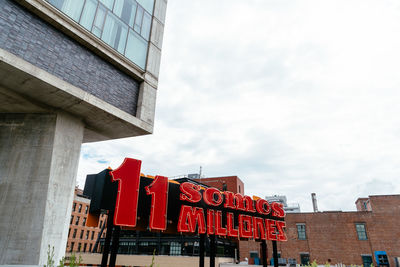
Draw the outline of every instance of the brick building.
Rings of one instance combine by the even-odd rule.
[[[237,176],[225,176],[221,177],[215,177],[196,179],[196,181],[200,181],[199,182],[219,189],[223,191],[230,191],[236,193],[244,194],[244,184],[242,180]]]
[[[89,227],[85,225],[87,219],[90,203],[90,199],[84,196],[83,197],[83,192],[80,188],[75,188],[74,200],[73,200],[71,217],[67,243],[66,252],[92,252],[94,248],[96,242],[103,226],[106,222],[106,215],[102,214],[100,218],[98,227]],[[105,233],[105,228],[102,234],[103,236]]]
[[[324,264],[328,262],[332,264],[342,263],[348,265],[353,264],[369,266],[371,264],[378,265],[377,258],[385,259],[385,253],[390,266],[399,266],[400,248],[400,195],[379,195],[366,198],[360,198],[356,201],[357,211],[351,212],[332,211],[320,212],[288,213],[286,216],[288,242],[278,242],[278,249],[281,258],[287,259],[293,259],[299,264],[315,260],[320,264]],[[272,244],[268,241],[268,258],[272,258]]]

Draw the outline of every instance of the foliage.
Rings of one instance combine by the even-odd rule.
[[[152,259],[151,265],[150,263],[149,267],[155,267],[155,261],[154,263],[155,259],[155,254],[156,250],[154,248]]]
[[[54,250],[54,246],[52,247],[51,248],[49,244],[48,246],[47,257],[47,264],[43,266],[46,267],[65,267],[67,259],[64,257],[62,257],[62,258],[57,266],[55,266],[54,255],[55,257]],[[69,258],[69,264],[66,265],[72,267],[79,267],[82,262],[82,257],[79,255],[78,259],[74,253],[73,252]]]
[[[47,256],[47,264],[43,266],[46,267],[55,267],[54,264],[55,263],[54,260],[54,245],[51,249],[50,246],[51,245],[48,245]]]

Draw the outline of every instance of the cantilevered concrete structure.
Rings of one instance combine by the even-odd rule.
[[[54,246],[56,263],[64,254],[81,143],[152,134],[167,0],[14,0],[0,0],[0,241],[0,265],[42,265],[46,263],[48,246]]]

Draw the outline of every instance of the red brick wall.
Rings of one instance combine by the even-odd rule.
[[[370,200],[372,211],[350,212],[329,212],[307,213],[288,213],[286,218],[288,242],[278,242],[278,251],[280,251],[283,258],[295,258],[300,264],[300,253],[305,252],[309,252],[311,261],[315,260],[320,264],[324,264],[330,259],[332,264],[342,263],[347,265],[354,264],[362,265],[362,260],[361,255],[372,255],[375,265],[374,251],[386,251],[390,262],[390,266],[395,266],[394,257],[400,257],[400,195],[394,195],[390,196],[371,196]],[[365,223],[368,240],[358,240],[355,223]],[[307,240],[298,240],[296,223],[306,223]],[[272,258],[272,243],[268,241],[268,258]]]
[[[77,188],[76,187],[74,197],[72,213],[71,214],[71,221],[69,229],[66,252],[90,252],[93,248],[96,241],[101,228],[100,229],[100,224],[105,223],[106,215],[101,215],[100,218],[98,227],[88,227],[84,225],[88,214],[90,200],[77,196],[82,194],[82,190]],[[74,233],[76,230],[76,235],[74,238]],[[104,236],[106,231],[103,232]]]
[[[236,176],[225,176],[227,177],[222,177],[204,178],[197,180],[200,182],[213,187],[217,188],[221,190],[223,189],[224,182],[227,186],[227,191],[231,191],[231,192],[244,194],[244,185],[240,178]]]

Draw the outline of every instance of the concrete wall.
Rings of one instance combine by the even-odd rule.
[[[0,48],[9,52],[83,90],[132,115],[136,115],[139,93],[139,89],[140,83],[118,69],[82,45],[40,18],[11,0],[0,0]]]
[[[65,251],[71,207],[81,144],[83,136],[83,122],[62,113],[56,114],[0,114],[0,173],[0,264],[15,264],[42,265],[46,263],[48,246],[55,246],[55,259],[59,260]]]
[[[155,256],[154,259],[155,266],[160,267],[176,267],[181,266],[194,267],[199,266],[199,257],[179,256]],[[152,262],[152,256],[144,255],[118,255],[116,261],[116,265],[121,266],[149,266]],[[95,265],[100,264],[101,260],[101,254],[91,254],[87,253],[85,254],[80,254],[83,264],[91,264]],[[232,263],[234,259],[230,258],[220,258],[216,257],[215,262],[217,267],[221,263]],[[205,257],[205,266],[209,266],[209,257]],[[65,255],[69,257],[69,254]]]

